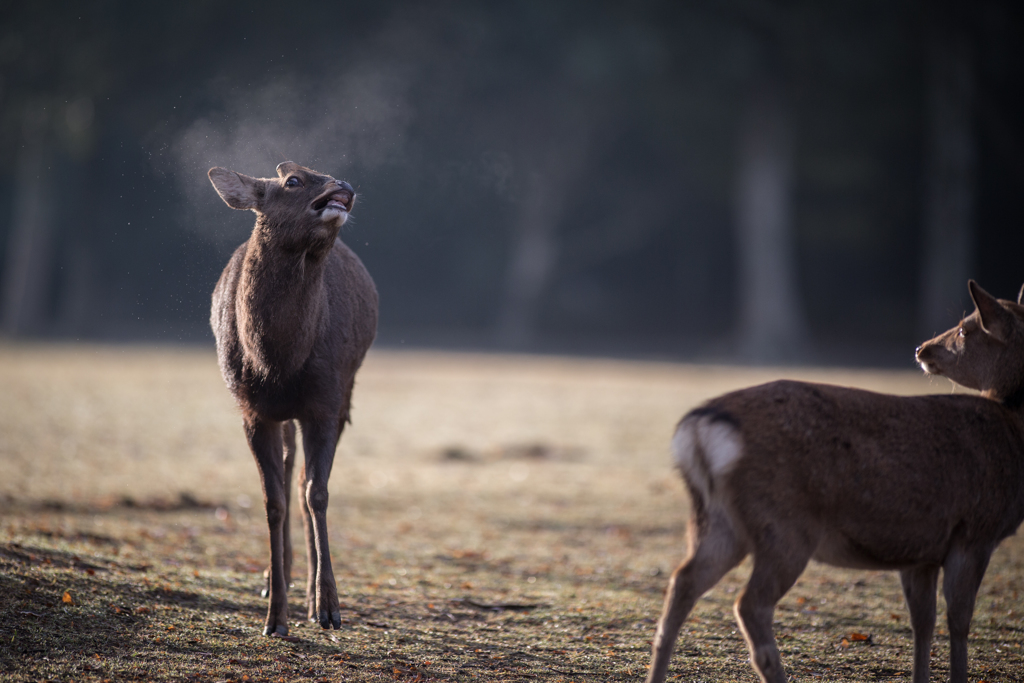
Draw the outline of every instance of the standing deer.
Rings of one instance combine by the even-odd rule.
[[[977,592],[993,550],[1024,521],[1024,290],[1016,303],[995,299],[971,280],[969,288],[976,310],[956,327],[918,347],[915,357],[925,371],[980,391],[981,395],[892,396],[832,386],[782,381],[741,390],[713,399],[683,417],[671,446],[692,500],[688,558],[673,572],[655,637],[648,683],[664,681],[679,629],[697,599],[749,554],[753,555],[752,574],[734,609],[757,672],[763,682],[786,681],[772,629],[774,606],[795,582],[811,559],[841,567],[899,570],[914,635],[913,682],[929,681],[930,649],[936,617],[936,585],[941,567],[950,638],[950,682],[967,682],[967,638]]]
[[[357,256],[337,236],[354,205],[355,194],[350,184],[286,161],[277,167],[278,178],[255,178],[217,167],[207,173],[215,189],[230,208],[255,211],[256,221],[251,237],[234,252],[213,291],[211,319],[221,372],[242,411],[245,434],[260,471],[269,530],[271,558],[267,583],[269,606],[263,635],[288,635],[286,590],[290,581],[292,557],[289,523],[290,486],[296,454],[296,420],[301,427],[304,459],[297,482],[308,556],[307,617],[325,628],[340,628],[340,609],[329,549],[326,516],[329,478],[337,445],[349,415],[355,375],[376,334],[378,297],[372,279]]]

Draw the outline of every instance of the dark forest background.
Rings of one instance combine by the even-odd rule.
[[[381,291],[381,344],[780,362],[910,363],[913,346],[969,311],[968,276],[1001,297],[1015,297],[1024,279],[1024,206],[1024,5],[1012,1],[940,2],[901,0],[626,2],[567,1],[318,3],[0,2],[0,328],[9,339],[208,342],[209,294],[230,252],[247,237],[253,215],[226,208],[204,175],[215,164],[266,177],[287,158],[350,181],[360,197],[342,236],[365,260]]]

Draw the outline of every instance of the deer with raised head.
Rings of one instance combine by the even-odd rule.
[[[698,599],[749,554],[754,560],[749,580],[735,604],[735,613],[760,680],[775,683],[787,680],[771,626],[775,607],[812,559],[840,567],[898,570],[913,629],[913,682],[929,681],[930,649],[936,617],[936,586],[941,568],[950,642],[950,682],[967,682],[967,638],[977,592],[993,550],[1024,521],[1024,308],[1021,301],[996,300],[971,280],[969,288],[976,310],[956,327],[919,346],[915,357],[926,373],[941,376],[982,393],[901,397],[827,385],[781,381],[737,391],[711,400],[684,416],[675,433],[671,448],[691,498],[687,559],[673,572],[654,640],[648,683],[664,681],[680,627]]]
[[[303,461],[297,482],[308,557],[307,617],[325,628],[340,628],[340,609],[330,556],[327,528],[328,482],[337,446],[349,415],[355,375],[376,334],[378,296],[372,280],[359,258],[337,237],[353,206],[356,194],[349,184],[291,162],[278,165],[276,178],[255,178],[218,167],[207,173],[215,189],[230,208],[255,211],[256,221],[251,237],[235,251],[214,289],[211,318],[221,372],[242,413],[246,439],[260,471],[269,530],[271,560],[267,575],[268,613],[263,634],[284,636],[288,634],[287,592],[292,568],[292,551],[288,521],[292,473],[296,454],[296,421],[302,429]]]

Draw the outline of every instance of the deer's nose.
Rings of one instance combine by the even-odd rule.
[[[345,190],[349,192],[354,194],[354,190],[350,184],[344,181],[340,180],[335,180],[335,183]]]

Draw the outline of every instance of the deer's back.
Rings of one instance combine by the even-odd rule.
[[[219,368],[230,391],[236,395],[242,379],[242,354],[238,336],[236,308],[236,295],[241,274],[243,261],[247,252],[248,242],[244,242],[235,251],[222,272],[213,291],[210,323],[215,339]]]

